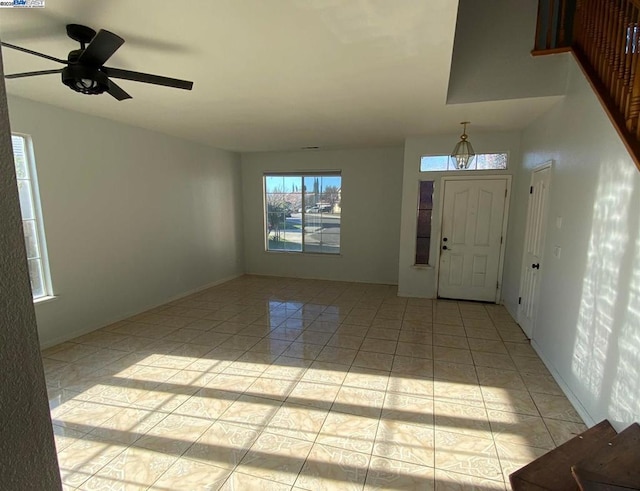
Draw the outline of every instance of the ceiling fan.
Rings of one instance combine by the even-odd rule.
[[[85,94],[94,95],[106,92],[119,101],[131,98],[129,94],[111,80],[111,78],[121,79],[189,90],[193,87],[194,82],[104,66],[105,62],[114,54],[125,41],[120,37],[107,30],[101,30],[97,33],[91,28],[76,24],[68,24],[66,28],[67,34],[70,38],[80,43],[80,49],[73,50],[68,54],[67,61],[5,42],[0,42],[2,46],[30,54],[66,65],[65,68],[11,74],[5,75],[5,79],[13,79],[34,76],[61,73],[63,83],[73,90]]]

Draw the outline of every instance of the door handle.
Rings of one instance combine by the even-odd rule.
[[[449,248],[445,245],[441,248],[444,250],[449,250]]]
[[[534,265],[533,263],[531,267],[534,269],[538,269],[538,270],[540,269],[540,265],[539,263],[535,263]]]

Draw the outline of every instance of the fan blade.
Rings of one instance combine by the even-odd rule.
[[[124,42],[124,39],[106,30],[100,30],[80,56],[77,61],[80,64],[84,64],[99,67],[111,57]]]
[[[108,67],[102,67],[102,70],[107,76],[115,78],[129,80],[146,83],[165,86],[187,90],[191,90],[193,86],[193,82],[189,81],[171,78],[155,75]]]
[[[5,75],[5,79],[14,79],[26,77],[44,75],[57,73],[61,73],[63,69],[58,69],[56,70],[51,70],[37,71],[20,73],[12,74]]]
[[[30,54],[43,58],[54,61],[64,64],[68,64],[67,61],[44,54],[31,50],[24,48],[8,43],[4,42],[0,42],[2,46]]]
[[[132,96],[125,91],[111,80],[109,80],[109,87],[107,91],[110,95],[119,101],[132,98]]]

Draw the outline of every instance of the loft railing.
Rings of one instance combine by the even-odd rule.
[[[539,7],[535,47],[531,54],[537,55],[571,51],[594,89],[639,169],[640,161],[640,0],[539,0]]]

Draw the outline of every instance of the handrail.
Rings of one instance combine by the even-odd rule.
[[[534,55],[549,54],[565,50],[571,50],[639,169],[640,161],[640,0],[539,0],[538,23]]]

